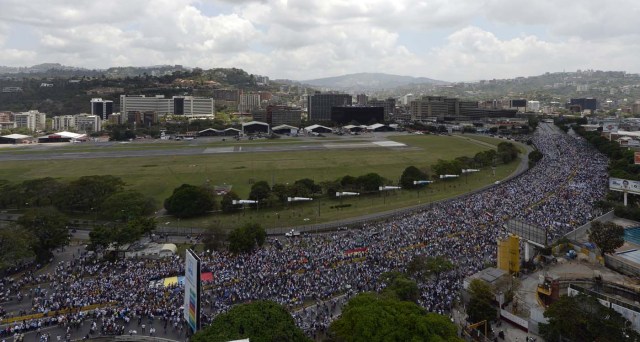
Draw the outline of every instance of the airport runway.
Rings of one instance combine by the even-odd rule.
[[[196,145],[177,148],[168,147],[164,149],[151,148],[135,150],[89,151],[73,151],[63,148],[53,148],[44,150],[40,148],[32,150],[21,148],[19,152],[14,150],[0,150],[0,161],[26,161],[49,160],[62,160],[110,158],[181,156],[233,153],[249,153],[272,152],[303,151],[338,149],[383,148],[401,148],[406,149],[411,147],[389,141],[364,141],[349,143],[337,143],[334,141],[326,143],[288,144],[266,144],[262,145],[254,144],[235,144],[231,141],[228,146],[219,146],[205,147]],[[100,145],[88,143],[87,148],[100,147]],[[108,149],[109,145],[102,148]]]

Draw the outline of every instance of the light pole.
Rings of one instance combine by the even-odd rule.
[[[383,200],[383,204],[386,205],[386,192],[388,191],[401,189],[401,187],[397,186],[379,186],[379,191],[384,192]]]
[[[336,192],[336,197],[339,197],[340,199],[340,203],[342,206],[342,201],[344,196],[357,196],[360,194],[357,192]]]
[[[421,187],[418,185],[426,185],[432,183],[433,183],[433,181],[425,180],[414,180],[413,183],[414,186],[418,186],[418,200],[420,197],[420,191]]]

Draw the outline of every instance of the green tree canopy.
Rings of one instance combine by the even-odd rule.
[[[462,165],[459,161],[455,160],[448,161],[439,159],[432,168],[434,172],[438,175],[450,174],[461,175]]]
[[[420,279],[426,280],[428,276],[435,275],[437,280],[441,273],[454,269],[454,265],[447,258],[440,256],[431,257],[433,256],[416,255],[407,266],[407,271],[410,275]]]
[[[414,166],[408,166],[403,172],[400,178],[400,186],[404,189],[413,189],[418,188],[426,186],[424,185],[414,185],[413,182],[420,180],[428,180],[428,175],[424,172]]]
[[[31,241],[34,240],[34,236],[30,232],[23,228],[11,225],[0,229],[0,271],[12,266],[19,264],[22,260],[34,257],[35,255],[30,247]]]
[[[336,341],[353,342],[360,341],[364,342],[403,341],[463,341],[457,337],[457,327],[445,316],[429,313],[414,303],[395,299],[371,293],[361,293],[349,301],[345,306],[339,319],[335,320],[330,327],[330,332]]]
[[[248,223],[231,231],[228,236],[229,246],[229,250],[234,253],[245,253],[250,252],[258,246],[262,246],[266,239],[266,231],[258,223]]]
[[[540,334],[548,341],[601,341],[605,342],[624,341],[640,341],[640,335],[630,327],[630,323],[613,309],[603,306],[593,297],[581,294],[575,297],[561,296],[559,300],[548,307],[543,315],[548,318],[549,324],[540,323]]]
[[[38,262],[46,262],[51,258],[53,249],[63,246],[67,244],[69,235],[67,226],[68,218],[53,207],[47,207],[43,208],[35,208],[27,210],[21,218],[16,222],[36,238],[31,241],[30,246],[35,255]]]
[[[231,213],[236,211],[240,209],[242,206],[237,204],[233,204],[234,199],[236,201],[240,199],[240,197],[233,191],[231,190],[222,196],[221,203],[221,210],[225,213]]]
[[[403,274],[399,272],[386,272],[380,276],[387,285],[383,292],[383,294],[402,301],[417,302],[420,294],[417,284],[414,280],[408,278]]]
[[[109,220],[121,220],[125,221],[149,215],[153,213],[156,207],[152,198],[146,197],[139,192],[130,190],[115,193],[105,199],[101,206],[100,216]]]
[[[495,299],[494,291],[490,285],[479,279],[473,279],[469,285],[470,301],[467,307],[467,313],[469,321],[473,323],[479,322],[485,320],[488,322],[495,320],[497,317],[497,310],[492,303]]]
[[[266,181],[258,181],[252,185],[251,190],[249,195],[249,199],[252,200],[263,201],[268,198],[271,192],[271,189],[269,185]]]
[[[174,190],[172,195],[164,201],[164,206],[168,213],[180,218],[185,218],[198,216],[206,213],[211,210],[215,209],[216,202],[213,194],[204,187],[184,184]]]
[[[502,142],[498,144],[498,148],[497,153],[499,160],[500,158],[503,163],[508,163],[517,158],[519,151],[518,149],[513,143],[509,142]]]
[[[229,312],[218,315],[213,321],[211,325],[200,331],[192,337],[191,341],[196,342],[223,342],[240,339],[249,339],[253,342],[297,342],[312,341],[304,335],[301,329],[296,326],[293,319],[287,310],[277,303],[269,301],[258,301],[247,304],[241,304],[233,307]]]
[[[117,249],[122,245],[135,242],[145,234],[152,232],[156,226],[156,222],[154,218],[138,217],[123,223],[109,224],[96,227],[89,233],[90,243],[88,247],[91,250],[98,250],[105,249],[112,245]]]
[[[377,173],[370,173],[357,177],[356,183],[361,190],[365,192],[377,192],[380,186],[384,185],[385,179]]]
[[[490,149],[492,150],[481,151],[483,152],[478,152],[473,158],[476,165],[483,166],[493,166],[496,158],[497,154],[496,150]]]
[[[612,253],[624,244],[624,229],[623,227],[612,222],[603,223],[598,221],[593,221],[589,233],[589,240],[597,245],[600,249],[603,256],[607,253]]]
[[[59,205],[59,209],[66,211],[76,211],[91,212],[98,209],[105,199],[117,192],[122,190],[125,184],[119,177],[108,175],[94,175],[92,176],[84,176],[70,182],[66,188],[64,200]]]

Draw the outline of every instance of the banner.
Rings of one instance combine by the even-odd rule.
[[[640,181],[636,181],[616,178],[609,178],[609,186],[610,190],[615,191],[627,192],[633,194],[640,194]]]
[[[634,164],[640,164],[640,152],[634,152]]]
[[[194,333],[198,331],[200,327],[200,297],[201,285],[200,281],[201,271],[201,265],[199,257],[190,249],[186,249],[185,264],[184,288],[185,292],[184,303],[184,317],[192,331]]]
[[[618,122],[612,121],[610,122],[604,122],[603,125],[603,133],[614,133],[618,131]]]

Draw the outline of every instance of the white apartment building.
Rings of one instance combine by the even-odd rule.
[[[74,124],[77,132],[88,133],[101,131],[101,126],[102,120],[100,116],[83,113],[73,116],[75,120]]]
[[[241,94],[239,103],[238,108],[239,113],[249,113],[254,110],[261,108],[260,94],[255,94],[249,93],[251,94]]]
[[[16,128],[25,127],[32,131],[41,131],[46,129],[46,113],[41,113],[37,110],[31,110],[31,111],[20,113],[14,115],[15,126]]]
[[[120,95],[120,113],[125,116],[131,112],[154,112],[160,115],[182,115],[188,117],[206,117],[213,118],[215,115],[215,106],[213,98],[205,98],[189,96],[175,96],[171,98],[166,98],[162,95],[157,95],[154,97],[147,97],[144,95]]]
[[[53,117],[52,124],[52,129],[55,131],[71,131],[75,130],[75,117],[72,115],[65,115],[61,116],[57,116]]]

